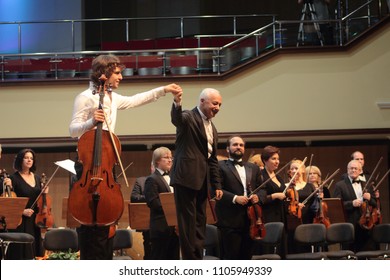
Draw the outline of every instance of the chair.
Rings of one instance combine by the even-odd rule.
[[[321,224],[300,224],[295,230],[294,236],[294,240],[299,244],[304,245],[309,245],[311,248],[311,252],[300,253],[292,254],[287,254],[285,259],[294,260],[318,260],[325,259],[326,255],[323,252],[319,251],[325,245],[326,237],[326,229],[325,225]]]
[[[132,233],[130,230],[126,229],[117,229],[114,237],[113,246],[114,254],[113,259],[116,260],[126,260],[132,259],[130,256],[126,255],[125,251],[123,250],[131,248],[133,245],[133,240]]]
[[[203,259],[206,260],[217,260],[221,258],[220,239],[218,229],[215,225],[206,224],[206,230],[204,248],[204,255]]]
[[[56,229],[50,229],[50,230],[46,232],[43,242],[43,245],[46,250],[53,251],[67,251],[71,250],[75,252],[76,251],[78,251],[78,235],[76,231],[72,229],[66,228],[58,228]]]
[[[0,235],[0,244],[2,252],[2,258],[4,261],[9,245],[13,243],[26,244],[30,244],[32,252],[33,252],[33,247],[34,237],[31,235],[27,233],[11,232],[1,232]]]
[[[271,254],[254,255],[252,256],[252,260],[280,260],[281,258],[279,254],[278,253],[278,248],[282,243],[283,234],[284,228],[284,224],[281,222],[270,222],[265,224],[265,231],[266,233],[264,238],[258,241],[260,245],[268,246],[272,246],[273,248],[273,253]]]
[[[354,228],[353,224],[349,223],[333,223],[327,228],[326,235],[326,241],[328,245],[339,244],[339,250],[331,251],[324,252],[328,259],[356,259],[355,253],[353,251],[345,249],[347,245],[354,242],[355,235]]]
[[[373,229],[372,230],[372,238],[376,245],[379,246],[384,245],[385,249],[383,250],[381,249],[368,251],[364,251],[356,252],[356,257],[359,259],[390,259],[390,250],[389,246],[390,242],[390,224],[386,223],[387,224],[383,224],[375,225]]]

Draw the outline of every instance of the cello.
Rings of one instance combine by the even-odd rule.
[[[78,157],[83,169],[81,177],[74,183],[69,195],[68,208],[74,218],[83,225],[89,225],[106,226],[115,224],[120,218],[124,209],[124,201],[120,186],[115,180],[112,170],[114,166],[117,162],[121,163],[119,156],[121,149],[120,143],[116,135],[110,131],[102,130],[103,122],[98,122],[96,129],[85,132],[80,138],[78,142]],[[103,109],[103,103],[106,90],[111,91],[105,88],[106,77],[103,74],[100,79],[101,84],[99,88],[99,109]],[[105,117],[106,123],[109,129],[106,116]]]

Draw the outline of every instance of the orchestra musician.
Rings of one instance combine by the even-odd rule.
[[[16,228],[15,232],[30,233],[35,239],[32,253],[30,245],[19,244],[13,243],[9,246],[7,259],[33,259],[37,256],[43,256],[44,252],[42,245],[41,233],[40,228],[35,224],[36,208],[32,209],[31,207],[41,192],[41,180],[40,176],[34,173],[36,170],[37,165],[35,152],[31,149],[27,148],[19,151],[14,160],[14,165],[15,173],[10,175],[10,185],[17,196],[18,197],[29,197],[26,207],[23,211],[21,224]],[[48,188],[44,191],[48,193]]]
[[[342,180],[336,183],[334,188],[333,197],[342,199],[346,216],[346,220],[354,225],[355,231],[355,238],[354,247],[350,249],[355,251],[368,250],[372,249],[370,241],[370,231],[361,227],[359,223],[362,213],[361,208],[365,200],[368,204],[367,207],[369,206],[376,207],[376,200],[371,187],[368,187],[367,192],[363,193],[363,184],[360,180],[360,175],[362,171],[361,163],[357,160],[351,160],[347,166],[347,172],[348,176]]]
[[[306,168],[306,175],[308,179],[308,182],[312,184],[315,188],[316,189],[319,187],[322,181],[322,174],[319,168],[320,167],[314,166],[316,165],[312,165],[307,167]],[[323,186],[323,188],[320,192],[319,194],[321,198],[329,198],[331,197],[329,189],[328,190],[327,186]]]
[[[219,169],[217,158],[217,142],[218,135],[215,127],[211,120],[219,112],[222,102],[222,98],[218,90],[210,88],[206,88],[200,93],[198,106],[191,110],[182,110],[182,95],[176,95],[171,111],[171,122],[176,128],[175,157],[171,174],[171,184],[175,189],[174,193],[179,230],[179,234],[182,257],[184,259],[194,260],[203,259],[203,252],[206,224],[206,204],[208,199],[210,187],[215,192],[217,201],[222,197]]]
[[[245,164],[242,159],[245,152],[245,142],[241,137],[236,135],[228,138],[226,150],[229,156],[228,160],[219,161],[219,165],[221,174],[221,182],[223,194],[222,198],[216,202],[215,208],[217,217],[217,225],[220,230],[223,249],[223,259],[251,259],[253,252],[254,242],[250,234],[251,226],[257,226],[252,224],[248,212],[248,207],[259,202],[259,198],[257,193],[249,194],[253,191],[262,183],[261,179],[260,170],[255,164],[247,162]],[[252,228],[256,233],[258,228]]]
[[[291,184],[293,184],[296,191],[297,191],[299,204],[298,205],[301,211],[302,223],[313,223],[313,214],[311,211],[311,205],[314,200],[314,196],[305,204],[301,204],[315,189],[314,185],[307,182],[306,169],[305,165],[303,164],[301,160],[296,159],[291,162],[289,172],[292,177],[296,172],[296,176]]]
[[[173,192],[173,188],[170,185],[170,180],[169,173],[171,169],[173,159],[171,151],[165,147],[159,147],[153,151],[152,161],[155,168],[155,172],[146,178],[145,185],[145,197],[147,204],[150,209],[150,230],[149,228],[151,243],[151,259],[156,260],[176,260],[180,259],[180,252],[179,239],[175,231],[175,226],[168,226],[167,222],[159,196],[160,193]]]
[[[281,222],[286,225],[286,213],[284,205],[284,201],[286,198],[284,191],[286,186],[282,177],[278,174],[275,173],[279,167],[280,161],[280,149],[273,146],[265,146],[262,152],[262,160],[264,164],[264,169],[261,170],[263,181],[273,178],[259,192],[263,215],[263,223],[274,222]],[[286,234],[284,234],[281,248],[281,257],[284,258],[287,252]],[[268,253],[267,248],[263,248],[263,253]],[[270,250],[269,253],[273,253]],[[287,229],[285,225],[285,230]]]
[[[174,96],[182,92],[181,87],[175,84],[171,84],[131,96],[124,96],[112,91],[117,89],[122,79],[122,71],[125,67],[115,55],[101,55],[92,60],[92,71],[90,84],[89,88],[81,93],[75,98],[71,123],[69,129],[71,137],[80,137],[86,132],[96,128],[97,123],[103,123],[103,130],[110,130],[114,133],[117,114],[117,110],[121,110],[139,106],[155,101],[164,96],[170,91]],[[79,238],[80,256],[81,259],[112,259],[113,251],[113,240],[112,227],[108,226],[95,226],[81,225],[78,229]],[[103,109],[98,109],[99,105],[99,95],[94,93],[101,83],[101,79],[104,74],[107,79],[104,83],[104,97],[102,105]],[[82,173],[82,163],[76,161],[75,168],[79,179]],[[105,122],[105,115],[108,117]],[[106,125],[109,124],[110,128]]]

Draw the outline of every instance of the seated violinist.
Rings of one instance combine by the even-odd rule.
[[[359,179],[362,169],[361,163],[356,160],[352,160],[348,163],[347,170],[348,176],[335,184],[335,187],[333,197],[342,199],[346,216],[346,221],[353,224],[355,228],[355,238],[354,247],[350,249],[357,251],[373,249],[370,244],[370,230],[366,229],[365,226],[362,222],[367,222],[360,219],[363,217],[365,210],[376,207],[376,203],[375,196],[372,191],[372,187],[363,188],[364,184]]]
[[[241,160],[245,152],[245,141],[239,136],[232,136],[228,138],[226,150],[229,156],[227,160],[219,161],[220,170],[223,195],[221,200],[217,200],[216,205],[217,225],[221,233],[224,259],[251,259],[253,247],[253,239],[258,238],[261,233],[261,225],[256,226],[253,217],[248,217],[248,207],[254,205],[258,206],[259,198],[257,192],[251,194],[261,183],[260,169],[253,163],[245,163]]]

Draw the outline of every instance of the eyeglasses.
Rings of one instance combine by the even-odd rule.
[[[172,160],[172,162],[174,158],[172,157],[164,156],[166,157],[161,157],[168,160]]]

